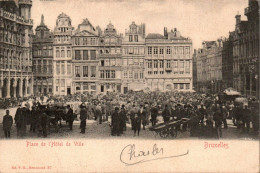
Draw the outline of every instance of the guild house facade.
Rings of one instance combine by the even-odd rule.
[[[82,23],[78,25],[78,28],[74,32],[72,36],[72,64],[73,68],[72,77],[72,94],[77,93],[84,93],[88,92],[93,94],[97,92],[98,88],[98,63],[99,65],[98,56],[98,46],[100,31],[99,27],[95,28],[93,26],[88,19],[84,19]]]
[[[48,94],[52,94],[53,78],[53,35],[50,31],[48,27],[44,24],[44,17],[42,14],[40,25],[37,26],[35,30],[35,35],[33,39],[33,63],[34,85],[34,92],[37,96],[42,94],[46,95]]]
[[[29,96],[33,94],[33,85],[32,62],[32,32],[33,22],[31,18],[31,14],[32,0],[11,0],[9,1],[0,1],[0,97],[8,98],[13,97],[24,97]]]
[[[145,40],[145,84],[148,89],[152,91],[160,90],[161,91],[192,91],[192,50],[192,43],[191,39],[183,37],[177,29],[172,30],[168,33],[167,28],[164,28],[164,35],[158,34],[148,34]]]
[[[56,95],[67,95],[72,93],[72,46],[71,37],[73,29],[70,17],[64,13],[61,13],[58,17],[56,21],[56,25],[54,31],[53,55],[53,94]]]
[[[104,93],[108,91],[113,92],[121,92],[121,72],[122,56],[121,45],[122,39],[122,35],[118,35],[116,30],[112,24],[110,22],[102,35],[100,36],[99,45],[99,84],[100,88],[99,92]]]
[[[145,46],[145,24],[138,25],[133,22],[132,23],[129,27],[129,30],[126,30],[125,35],[122,42],[122,80],[122,92],[125,93],[129,90],[137,91],[139,90],[143,90],[145,87],[144,68]]]

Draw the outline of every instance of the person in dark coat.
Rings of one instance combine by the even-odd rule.
[[[27,119],[29,111],[26,107],[23,107],[21,110],[20,115],[16,120],[16,121],[18,124],[20,128],[20,136],[23,137],[26,135],[26,131]]]
[[[138,111],[138,115],[141,119],[143,126],[143,130],[145,130],[146,120],[146,118],[147,120],[146,115],[147,117],[146,112],[143,106],[144,105],[140,105],[140,110]]]
[[[133,125],[133,121],[134,117],[137,112],[135,106],[134,104],[130,111],[130,118],[131,122],[132,130],[134,130]]]
[[[30,131],[35,132],[37,123],[37,118],[38,116],[35,106],[32,107],[31,116],[31,120]]]
[[[100,105],[97,105],[95,111],[95,115],[97,118],[97,120],[99,124],[102,124],[102,120],[103,122],[102,117],[102,110],[100,109],[102,109]]]
[[[17,130],[17,137],[21,136],[21,124],[22,110],[21,106],[20,104],[16,111],[14,121],[15,119],[15,122]]]
[[[152,126],[156,125],[156,121],[158,114],[158,110],[156,106],[157,105],[153,105],[153,107],[151,109],[151,118]]]
[[[84,134],[85,133],[86,125],[87,114],[87,110],[85,105],[82,105],[80,112],[80,117],[81,123],[80,124],[81,132],[79,132]]]
[[[242,126],[241,131],[242,129],[244,133],[245,131],[245,125],[246,127],[246,133],[250,134],[249,133],[250,127],[250,123],[251,111],[249,110],[247,105],[245,105],[245,107],[242,112]]]
[[[199,109],[200,121],[200,122],[203,126],[203,122],[206,115],[206,110],[205,110],[203,105],[201,105]]]
[[[139,117],[137,113],[136,113],[133,119],[133,124],[134,136],[136,136],[136,130],[137,132],[138,137],[140,132],[141,126],[141,120],[140,115]]]
[[[10,133],[13,122],[13,118],[10,114],[9,116],[9,110],[6,110],[6,114],[3,118],[3,128],[5,136],[5,138],[10,138]]]
[[[227,121],[228,112],[227,108],[223,105],[221,109],[222,113],[224,128],[227,129],[228,128]]]
[[[167,105],[165,105],[165,108],[162,113],[163,118],[164,122],[168,122],[170,119],[171,114],[169,110]]]
[[[125,108],[125,107],[123,104],[120,112],[119,115],[120,120],[118,121],[120,121],[119,124],[120,122],[119,129],[121,134],[124,132],[122,131],[126,131],[126,127],[127,115]]]
[[[222,132],[221,128],[223,120],[222,117],[222,113],[218,104],[217,107],[213,116],[213,120],[215,121],[215,127],[217,131],[218,137],[219,138],[223,137],[222,136]]]
[[[112,114],[112,134],[110,135],[114,136],[117,135],[115,136],[120,136],[119,125],[120,121],[119,123],[120,120],[119,115],[120,117],[119,112],[119,108],[117,107],[115,107],[115,110]]]
[[[43,109],[40,117],[40,118],[42,130],[42,133],[44,137],[47,137],[47,130],[48,116]]]
[[[72,130],[74,118],[73,111],[71,107],[69,106],[71,105],[67,105],[68,112],[67,113],[67,117],[69,125],[70,130]]]

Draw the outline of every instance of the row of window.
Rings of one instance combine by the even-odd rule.
[[[142,67],[144,63],[144,60],[139,58],[126,58],[128,59],[123,59],[123,66],[141,66]]]
[[[121,38],[111,37],[106,37],[105,39],[101,39],[100,42],[101,43],[121,43]]]
[[[123,78],[126,79],[143,79],[144,77],[143,72],[138,72],[128,71],[124,71],[123,74]]]
[[[68,46],[66,51],[64,47],[61,47],[61,49],[58,47],[56,47],[56,58],[60,58],[71,57],[71,49],[70,51],[71,48],[69,47]]]
[[[189,90],[190,88],[190,83],[174,83],[173,85],[173,89],[178,90],[183,90],[184,89]],[[172,89],[172,86],[170,85],[168,86],[167,84],[166,89]],[[148,87],[153,88],[155,87],[152,87],[152,83],[148,83]],[[153,86],[158,86],[158,83],[153,83]]]
[[[186,74],[190,74],[190,69],[188,68],[184,69],[181,69],[177,70],[179,69],[175,69],[172,71],[173,70],[165,71],[148,71],[147,74],[150,75],[157,75],[172,74],[184,74],[184,73]]]
[[[82,90],[87,90],[91,89],[92,90],[96,90],[96,85],[94,84],[86,83],[84,82],[82,86]],[[81,84],[80,83],[76,83],[76,91],[80,91],[81,89],[81,85],[80,87]]]
[[[100,63],[101,66],[121,66],[121,59],[104,59],[106,60],[101,60]]]
[[[52,73],[52,65],[34,65],[33,68],[33,72],[37,73],[41,73],[45,74],[48,73]]]
[[[129,42],[138,42],[138,35],[129,35]]]
[[[34,50],[33,52],[34,56],[52,56],[53,55],[53,51],[50,47],[50,49],[44,49]]]
[[[100,78],[105,79],[115,79],[116,77],[116,75],[115,70],[101,70],[100,73]]]
[[[58,35],[54,36],[54,42],[57,43],[66,43],[64,42],[69,43],[71,38],[71,37],[67,35],[68,36],[56,36]]]
[[[144,53],[145,50],[144,47],[134,47],[130,46],[132,47],[124,47],[123,50],[123,54],[131,54],[140,55],[144,55],[145,51]]]
[[[52,63],[52,61],[50,60],[33,60],[33,65],[39,64],[38,65],[42,64],[46,65],[48,63],[50,66]]]
[[[177,55],[177,54],[182,55],[186,54],[189,55],[190,53],[190,47],[187,46],[183,47],[185,46],[181,46],[165,47],[167,48],[163,47],[153,47],[149,46],[147,49],[148,56],[149,55],[153,54],[154,55],[158,55],[158,54],[162,55],[166,53],[168,55],[172,54]]]
[[[90,73],[89,70],[89,66],[75,66],[75,71],[74,73],[75,77],[92,77],[92,78],[96,77],[96,66],[90,66]]]
[[[121,49],[119,48],[109,48],[111,49],[108,48],[106,49],[100,49],[100,54],[120,54],[121,53]]]
[[[71,65],[72,64],[68,63],[66,68],[65,66],[65,63],[61,62],[63,63],[58,63],[57,61],[56,66],[56,74],[58,75],[62,74],[60,75],[66,75],[64,74],[70,75],[71,73]]]
[[[84,38],[80,37],[75,37],[73,40],[74,45],[97,45],[97,40],[96,42],[97,39],[96,38],[92,38],[82,37]]]
[[[147,63],[147,68],[164,68],[165,63],[166,64],[166,68],[173,68],[171,67],[178,68],[184,68],[184,64],[185,66],[185,68],[189,68],[191,63],[190,61],[179,61],[163,60],[148,60]]]
[[[96,50],[75,50],[74,53],[75,60],[96,60]]]

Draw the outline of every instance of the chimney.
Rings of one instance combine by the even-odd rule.
[[[238,14],[235,16],[236,20],[236,24],[242,23],[241,22],[241,15]]]
[[[164,37],[168,37],[167,28],[168,27],[164,27]]]

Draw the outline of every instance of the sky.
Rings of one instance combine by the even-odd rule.
[[[124,34],[126,29],[128,29],[133,20],[137,24],[145,23],[146,27],[146,34],[151,33],[158,33],[163,34],[163,28],[167,27],[168,31],[175,28],[180,31],[182,36],[191,38],[193,42],[193,48],[197,49],[202,47],[202,42],[215,40],[221,37],[227,37],[229,32],[235,30],[235,15],[240,14],[243,21],[247,19],[244,15],[244,10],[248,5],[248,0],[141,0],[62,0],[33,0],[32,13],[32,18],[34,21],[34,30],[40,23],[42,13],[45,19],[45,24],[52,30],[54,29],[58,15],[63,12],[71,17],[72,24],[75,28],[86,18],[95,26],[100,26],[103,31],[110,22],[114,25],[118,32]]]

